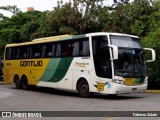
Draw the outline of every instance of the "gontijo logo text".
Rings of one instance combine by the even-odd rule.
[[[42,60],[39,60],[35,61],[20,61],[20,66],[23,67],[33,67],[31,66],[36,67],[41,67],[43,64]]]

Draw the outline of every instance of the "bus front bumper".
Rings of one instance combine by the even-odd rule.
[[[124,94],[131,93],[140,92],[144,92],[147,88],[148,83],[147,85],[147,83],[140,85],[132,86],[128,86],[115,83],[112,83],[110,87],[111,88],[106,88],[104,91],[105,93],[110,94]]]

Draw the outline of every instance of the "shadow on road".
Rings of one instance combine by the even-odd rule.
[[[36,92],[48,94],[50,94],[62,96],[77,97],[79,97],[78,93],[74,92],[73,92],[62,90],[52,88],[48,88],[42,87],[31,86],[30,88],[25,91]],[[132,94],[123,94],[115,96],[100,94],[95,94],[91,96],[91,98],[100,99],[117,100],[121,100],[136,99],[140,99],[145,97],[137,94],[144,94],[142,93],[134,93]],[[18,89],[17,89],[13,86],[8,89],[13,89],[18,90]],[[91,99],[89,98],[82,98],[85,99]],[[22,89],[19,89],[19,91],[20,90]]]
[[[122,100],[135,99],[140,99],[145,97],[136,96],[134,93],[134,95],[132,94],[128,95],[130,94],[122,94],[120,95],[115,96],[105,95],[94,95],[93,98],[103,99],[114,100]],[[133,95],[133,96],[132,97],[132,95]]]

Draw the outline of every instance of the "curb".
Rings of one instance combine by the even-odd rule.
[[[7,84],[6,82],[2,81],[0,81],[0,85]]]
[[[147,90],[144,92],[151,93],[160,93],[160,90]]]

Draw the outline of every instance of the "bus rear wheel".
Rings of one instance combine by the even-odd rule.
[[[81,97],[86,98],[91,96],[91,93],[89,91],[89,87],[88,82],[84,79],[82,80],[78,83],[78,92],[80,96]]]
[[[23,76],[21,80],[22,80],[22,87],[24,90],[28,89],[29,85],[28,87],[28,80],[26,76]]]
[[[22,84],[20,78],[19,80],[19,76],[15,76],[14,79],[15,85],[17,89],[21,89],[22,88]]]

